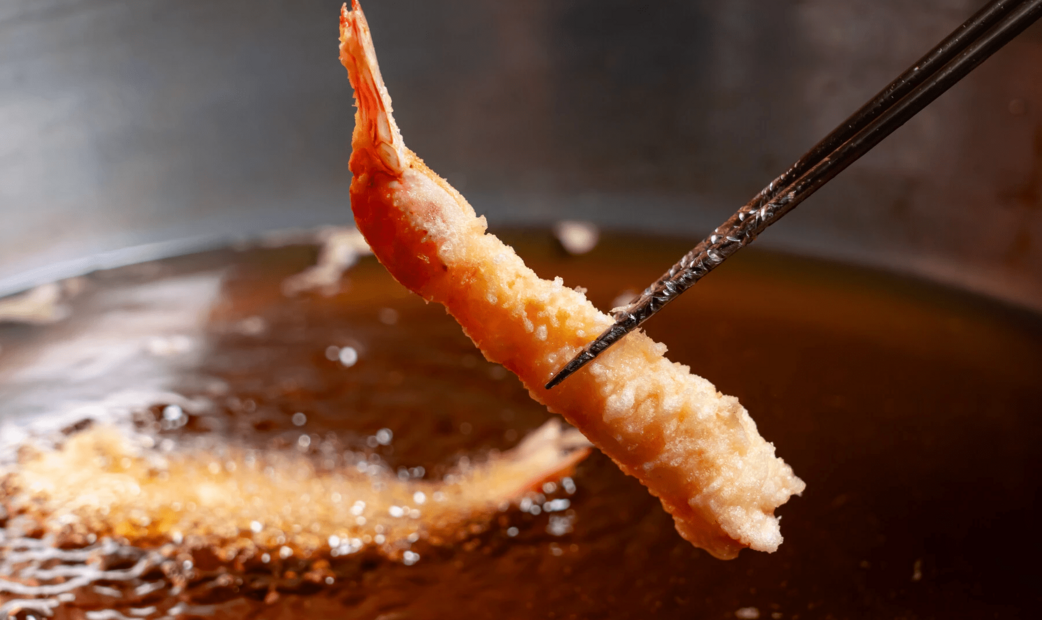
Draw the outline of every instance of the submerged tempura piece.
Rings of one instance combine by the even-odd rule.
[[[30,518],[41,531],[71,543],[109,536],[146,548],[172,542],[237,554],[247,545],[258,554],[264,551],[343,555],[371,547],[393,558],[417,541],[454,540],[469,533],[465,526],[487,518],[550,481],[567,475],[589,453],[589,444],[582,435],[553,418],[510,450],[489,456],[483,464],[462,463],[446,480],[409,479],[359,460],[369,471],[351,462],[329,468],[294,451],[258,451],[217,442],[165,452],[150,448],[149,436],[133,436],[115,427],[96,426],[70,436],[59,448],[35,449],[27,445],[18,464],[0,472],[1,506],[9,515]]]
[[[735,398],[718,393],[712,384],[664,358],[666,347],[639,333],[632,334],[553,392],[542,388],[552,374],[587,341],[613,323],[579,292],[537,277],[509,247],[487,232],[485,222],[455,189],[433,172],[405,146],[391,113],[391,101],[379,71],[369,29],[357,0],[350,9],[343,7],[340,24],[340,57],[354,88],[357,105],[350,168],[354,176],[349,194],[357,225],[378,258],[398,281],[427,300],[442,303],[489,360],[501,364],[519,376],[535,399],[566,418],[625,471],[643,482],[673,516],[681,536],[719,558],[733,558],[744,547],[773,552],[783,540],[774,510],[805,486],[759,434],[754,422]]]
[[[322,230],[317,235],[320,246],[317,262],[303,271],[285,279],[282,284],[283,293],[290,297],[309,291],[318,291],[327,296],[333,295],[340,291],[342,275],[355,264],[360,257],[370,254],[370,249],[356,229],[344,227],[330,227]]]

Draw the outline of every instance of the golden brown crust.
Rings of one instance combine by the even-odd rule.
[[[361,473],[354,462],[328,468],[292,450],[260,453],[222,442],[161,452],[141,444],[151,438],[131,435],[117,428],[98,426],[73,435],[56,449],[25,446],[20,464],[0,470],[3,506],[10,514],[30,518],[59,541],[112,536],[137,546],[152,547],[180,540],[190,547],[208,548],[217,553],[249,547],[258,553],[284,547],[309,556],[331,552],[329,540],[357,541],[350,552],[372,546],[393,557],[416,540],[448,539],[467,535],[465,526],[489,519],[506,503],[517,502],[530,492],[539,490],[544,482],[567,476],[590,450],[580,434],[552,419],[509,451],[490,456],[484,463],[460,465],[447,480],[401,479],[392,471],[374,466]],[[400,508],[397,518],[391,509]]]

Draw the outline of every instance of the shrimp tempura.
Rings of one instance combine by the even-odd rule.
[[[313,460],[294,451],[255,451],[215,437],[215,442],[163,452],[141,447],[155,443],[150,436],[129,434],[115,427],[97,426],[72,435],[60,447],[49,449],[23,445],[21,463],[0,469],[0,510],[32,518],[43,532],[56,535],[60,544],[75,535],[115,536],[130,544],[148,547],[171,542],[223,551],[244,550],[247,540],[259,553],[287,547],[308,553],[334,550],[342,540],[344,555],[371,545],[388,556],[398,555],[416,540],[458,539],[469,534],[468,525],[487,518],[532,491],[569,474],[590,450],[584,437],[553,418],[509,450],[491,456],[481,464],[461,463],[446,480],[401,479],[386,467],[372,465],[362,472],[353,461],[320,466]]]
[[[507,246],[486,231],[486,224],[459,193],[406,148],[392,115],[391,101],[380,74],[367,22],[356,0],[351,11],[344,5],[340,23],[340,57],[355,91],[357,106],[350,167],[354,176],[349,193],[356,223],[379,260],[400,283],[428,300],[443,304],[489,361],[500,363],[521,378],[533,398],[566,418],[625,471],[641,481],[672,515],[681,536],[719,558],[733,558],[744,546],[773,553],[783,539],[773,510],[806,486],[758,433],[756,425],[735,398],[718,393],[712,384],[663,357],[667,347],[635,332],[552,392],[543,387],[552,374],[587,342],[613,322],[577,291],[564,287],[561,280],[543,281]]]

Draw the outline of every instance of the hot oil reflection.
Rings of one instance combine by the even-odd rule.
[[[172,391],[204,359],[208,351],[205,330],[209,311],[220,295],[222,271],[177,274],[153,282],[138,275],[142,268],[129,269],[124,283],[94,283],[99,289],[76,301],[76,311],[64,322],[46,329],[35,328],[21,346],[8,346],[0,363],[0,382],[5,390],[0,405],[0,459],[9,458],[24,441],[61,437],[60,431],[87,420],[125,426],[131,410],[167,401],[192,409],[207,407],[206,399],[194,401]],[[17,335],[16,330],[29,328],[9,326],[3,336]]]

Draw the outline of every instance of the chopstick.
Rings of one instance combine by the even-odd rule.
[[[615,323],[587,345],[550,379],[544,389],[553,388],[646,321],[733,254],[750,243],[765,229],[777,221],[884,139],[1042,16],[1042,0],[993,0],[970,18],[835,129],[674,265],[633,302],[612,312]]]

